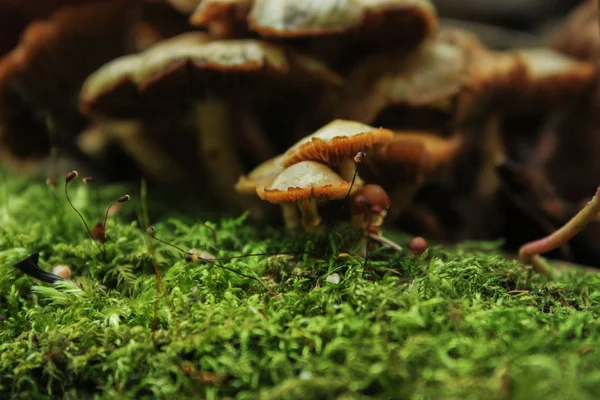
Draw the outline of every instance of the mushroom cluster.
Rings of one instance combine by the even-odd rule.
[[[597,163],[595,131],[598,102],[595,59],[599,42],[591,0],[585,3],[552,33],[551,48],[491,48],[474,33],[448,24],[438,16],[431,0],[90,0],[8,1],[0,3],[0,16],[15,16],[0,28],[0,162],[28,174],[58,174],[73,168],[110,179],[134,179],[143,175],[158,182],[187,185],[209,193],[258,217],[265,214],[265,201],[282,205],[286,226],[317,230],[321,224],[318,206],[326,201],[347,199],[354,226],[376,230],[383,218],[429,238],[496,237],[512,229],[506,211],[519,207],[537,229],[552,218],[536,201],[535,186],[514,184],[513,172],[526,167],[528,176],[542,177],[564,204],[579,204],[600,178],[590,171],[590,179],[580,179],[582,162]],[[367,154],[358,165],[355,159],[358,153]],[[567,161],[575,154],[582,154],[576,162]]]

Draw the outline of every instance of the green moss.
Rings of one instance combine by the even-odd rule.
[[[0,196],[0,386],[0,398],[185,398],[191,396],[210,398],[384,398],[563,399],[596,398],[600,389],[599,350],[600,275],[582,271],[569,272],[552,282],[495,252],[493,244],[466,244],[455,247],[433,246],[421,260],[380,248],[365,267],[360,260],[337,255],[351,250],[357,235],[340,225],[330,235],[291,237],[271,228],[254,227],[242,217],[210,221],[217,233],[219,249],[212,249],[211,232],[194,218],[173,213],[156,222],[157,235],[184,248],[207,249],[219,257],[268,252],[298,252],[297,257],[248,257],[219,262],[249,275],[261,277],[273,293],[267,293],[259,283],[206,263],[186,263],[175,250],[155,242],[163,279],[155,347],[151,339],[156,289],[151,257],[135,217],[140,203],[127,203],[121,216],[108,220],[107,263],[63,199],[61,190],[12,179],[5,185],[11,197]],[[12,266],[31,252],[41,251],[41,266],[48,271],[56,264],[70,265],[77,284],[63,282],[48,286],[23,275]],[[92,191],[75,181],[71,196],[91,222],[98,218]],[[106,188],[102,200],[120,197],[124,188]],[[342,278],[339,284],[328,283],[325,278],[335,272]]]

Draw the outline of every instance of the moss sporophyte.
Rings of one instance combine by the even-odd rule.
[[[339,223],[323,234],[282,234],[278,229],[253,226],[245,217],[223,218],[202,224],[192,217],[165,214],[154,225],[160,239],[184,249],[203,249],[203,254],[189,250],[197,262],[186,262],[177,249],[155,241],[152,256],[143,226],[124,213],[107,220],[106,261],[65,201],[45,201],[60,194],[60,189],[10,178],[7,182],[9,196],[1,200],[0,261],[0,392],[1,398],[190,398],[369,398],[595,398],[600,386],[597,376],[600,276],[582,269],[565,271],[552,280],[497,252],[498,243],[466,243],[455,246],[432,245],[419,257],[380,247],[373,250],[366,264],[363,258],[352,256],[363,234]],[[27,276],[14,266],[34,252],[39,252],[39,268],[47,273],[55,266],[66,265],[71,269],[70,279],[47,283]],[[84,217],[94,214],[94,192],[86,185],[74,185],[69,197]],[[101,200],[116,198],[122,187],[106,187],[100,191]],[[153,262],[162,272],[158,298]],[[410,238],[386,232],[405,247]],[[139,209],[140,203],[134,195],[127,209]]]

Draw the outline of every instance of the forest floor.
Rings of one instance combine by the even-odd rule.
[[[593,399],[600,393],[600,319],[600,273],[572,269],[551,280],[500,254],[497,243],[463,243],[456,245],[434,245],[420,258],[381,247],[367,260],[350,256],[360,235],[341,225],[318,236],[285,234],[281,229],[256,226],[243,216],[212,219],[206,223],[216,231],[216,245],[210,230],[193,216],[168,211],[155,220],[156,236],[185,249],[205,250],[217,257],[217,262],[185,262],[183,253],[147,237],[138,220],[140,193],[131,193],[132,201],[123,205],[121,214],[108,218],[105,254],[89,237],[79,219],[65,200],[62,181],[57,188],[7,177],[0,190],[0,398],[30,399],[145,398],[344,399],[367,398],[465,399]],[[69,265],[73,280],[47,284],[23,274],[14,265],[36,251],[40,253],[40,267],[49,272],[55,265]],[[104,214],[97,208],[94,188],[77,181],[69,185],[72,200],[92,225]],[[121,186],[102,189],[101,202],[123,195]],[[157,286],[154,259],[161,273],[157,326],[154,330]],[[404,246],[408,237],[385,232]],[[226,259],[233,256],[266,253],[270,254]]]

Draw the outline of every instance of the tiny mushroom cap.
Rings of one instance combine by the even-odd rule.
[[[58,265],[53,268],[52,272],[53,274],[65,279],[70,279],[71,275],[71,270],[68,266],[64,265]]]
[[[352,227],[365,229],[370,226],[378,227],[382,225],[384,219],[390,206],[391,202],[390,198],[386,192],[380,185],[368,184],[354,191],[349,200],[350,202],[350,209],[352,217]]]
[[[257,186],[269,186],[273,181],[284,169],[281,163],[282,156],[278,156],[263,162],[246,175],[241,176],[235,185],[235,189],[238,193],[245,194],[255,194]]]
[[[262,199],[272,203],[281,204],[284,209],[284,218],[289,228],[296,228],[299,220],[294,216],[296,203],[302,212],[302,224],[308,231],[319,225],[321,220],[317,208],[317,202],[344,198],[350,190],[350,183],[344,180],[326,165],[312,161],[302,161],[287,168],[275,178],[271,184],[265,187],[259,185],[256,189],[258,196]]]
[[[421,255],[427,250],[429,246],[426,240],[422,237],[415,237],[409,242],[408,247],[411,252],[417,256]]]
[[[393,132],[386,129],[373,127],[359,122],[337,119],[324,126],[312,134],[300,140],[285,152],[282,162],[284,166],[289,166],[299,162],[307,160],[323,162],[329,165],[336,165],[347,159],[353,160],[357,153],[371,148],[376,145],[388,142],[393,136]]]

